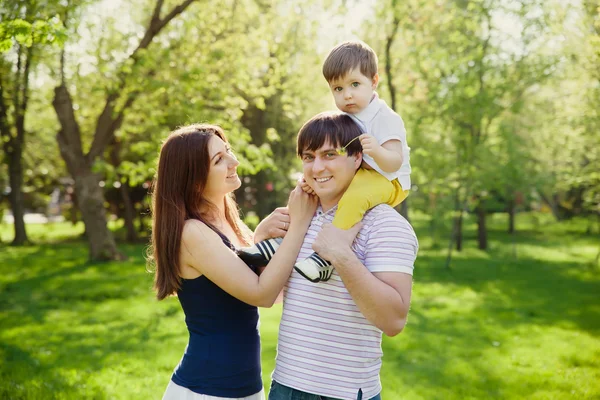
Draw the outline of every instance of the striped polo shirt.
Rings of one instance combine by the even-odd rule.
[[[336,269],[328,282],[311,283],[294,270],[284,290],[283,312],[280,326],[275,369],[271,379],[288,387],[322,396],[352,400],[356,399],[358,391],[362,389],[364,399],[368,399],[380,393],[381,385],[379,376],[382,353],[381,345],[382,331],[368,321],[361,313],[345,287]],[[418,241],[410,224],[389,205],[379,205],[367,212],[362,221],[363,225],[352,247],[359,260],[372,272],[398,272],[412,275],[414,263],[418,249]],[[304,259],[313,252],[312,245],[323,224],[332,222],[337,207],[325,212],[319,207],[307,232],[298,260]]]

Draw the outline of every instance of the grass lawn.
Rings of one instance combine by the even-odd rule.
[[[505,215],[490,216],[490,251],[476,250],[473,222],[467,219],[465,251],[455,254],[451,270],[444,269],[445,246],[435,246],[430,239],[424,215],[413,218],[422,245],[415,271],[412,307],[407,328],[396,338],[384,338],[383,399],[600,399],[600,268],[591,264],[600,247],[600,235],[585,235],[585,221],[555,223],[537,215],[520,215],[517,225],[519,232],[512,237],[505,233]],[[120,245],[129,258],[128,262],[88,264],[86,244],[74,237],[83,230],[81,225],[56,224],[45,226],[28,226],[31,239],[40,244],[16,249],[0,244],[0,399],[159,399],[188,341],[182,314],[176,298],[157,303],[151,291],[152,275],[145,270],[143,245]],[[268,388],[274,361],[280,306],[260,310],[263,348],[263,378]],[[5,243],[10,237],[10,226],[0,226],[0,237]]]

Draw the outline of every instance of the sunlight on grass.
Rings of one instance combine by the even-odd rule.
[[[422,240],[415,276],[413,300],[408,325],[400,336],[383,339],[384,358],[382,377],[384,399],[598,399],[600,395],[600,271],[589,266],[600,238],[584,234],[586,225],[569,223],[565,232],[540,217],[540,230],[533,229],[516,233],[516,246],[511,236],[503,232],[506,219],[493,217],[490,223],[490,251],[480,251],[470,238],[461,253],[454,252],[451,269],[444,269],[447,249],[432,249],[427,246],[427,219],[417,217],[413,221]],[[147,272],[143,257],[145,245],[122,245],[120,249],[130,257],[126,262],[88,263],[86,243],[72,239],[82,233],[69,225],[44,232],[43,226],[30,229],[39,240],[35,246],[17,248],[1,246],[0,254],[0,399],[159,399],[187,344],[187,333],[178,301],[174,297],[158,303],[151,290],[153,276]],[[267,388],[273,368],[281,304],[269,309],[261,309],[263,379]],[[464,236],[472,238],[474,233],[471,226]]]

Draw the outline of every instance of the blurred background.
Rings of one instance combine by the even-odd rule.
[[[328,51],[342,40],[361,39],[379,54],[380,95],[406,122],[413,171],[411,195],[397,210],[412,222],[420,239],[411,317],[404,334],[384,341],[383,399],[600,399],[600,2],[596,0],[304,0],[275,1],[263,0],[83,0],[1,0],[0,13],[0,399],[103,399],[160,398],[188,339],[177,299],[155,302],[144,257],[150,231],[149,191],[161,142],[175,127],[198,121],[221,124],[240,159],[241,188],[235,193],[245,221],[252,228],[276,207],[284,205],[301,169],[295,154],[295,133],[309,117],[335,106],[320,67]],[[262,312],[264,383],[268,386],[273,365],[280,306]]]

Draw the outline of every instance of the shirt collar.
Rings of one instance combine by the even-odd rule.
[[[375,91],[372,99],[367,107],[358,113],[354,114],[356,118],[363,122],[368,122],[372,120],[380,110],[380,100],[377,92]]]
[[[338,207],[337,203],[334,207],[326,211],[323,211],[323,209],[320,203],[319,204],[316,211],[316,215],[319,216],[324,215],[335,214],[336,211]]]

